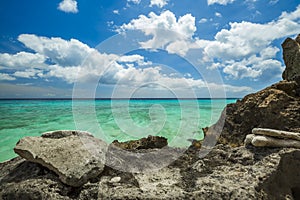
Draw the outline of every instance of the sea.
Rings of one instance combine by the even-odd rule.
[[[227,104],[236,102],[238,99],[112,99],[31,99],[4,99],[0,101],[0,163],[17,156],[13,150],[17,142],[22,138],[28,136],[40,136],[45,132],[59,130],[79,130],[88,131],[96,137],[101,139],[109,143],[115,140],[125,141],[142,138],[150,135],[163,136],[167,138],[170,146],[184,147],[190,144],[191,139],[203,139],[203,135],[202,128],[212,125],[218,120],[222,111]]]

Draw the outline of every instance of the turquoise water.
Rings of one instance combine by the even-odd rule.
[[[110,142],[116,139],[120,141],[124,141],[132,139],[136,139],[150,135],[157,135],[166,137],[172,146],[185,146],[189,144],[187,140],[192,138],[199,139],[203,138],[203,134],[201,128],[208,126],[216,122],[226,104],[235,102],[237,99],[218,99],[214,100],[204,99],[198,100],[100,100],[7,100],[0,100],[0,162],[10,159],[16,156],[12,150],[20,138],[27,136],[38,136],[47,131],[60,130],[72,130],[76,129],[89,131],[97,137]]]

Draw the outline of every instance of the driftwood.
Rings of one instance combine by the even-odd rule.
[[[258,147],[285,147],[300,148],[300,141],[295,140],[285,139],[285,140],[272,137],[259,135],[255,135],[251,142],[252,145]]]
[[[258,135],[262,135],[274,137],[278,138],[287,139],[291,139],[300,141],[300,133],[291,132],[279,130],[270,129],[260,128],[254,128],[252,131],[253,134]]]
[[[283,147],[300,148],[300,133],[289,132],[285,131],[270,129],[259,128],[255,128],[252,130],[252,134],[248,134],[245,139],[244,141],[245,145],[247,145],[252,144],[253,146],[260,147]]]

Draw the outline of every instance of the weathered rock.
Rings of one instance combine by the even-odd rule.
[[[133,140],[126,142],[120,142],[116,140],[109,146],[106,156],[106,165],[110,167],[118,170],[123,171],[134,173],[144,173],[148,171],[157,170],[165,167],[169,164],[174,161],[181,155],[184,153],[184,149],[174,148],[168,147],[167,139],[163,137],[157,136],[149,136],[146,138],[142,138],[138,140]]]
[[[167,139],[163,137],[157,136],[151,136],[151,135],[146,138],[142,138],[138,140],[133,140],[125,142],[120,142],[117,140],[113,141],[112,144],[122,149],[132,150],[137,149],[150,149],[159,148],[159,149],[167,146],[168,144]]]
[[[235,103],[227,105],[222,113],[218,122],[210,128],[221,134],[217,142],[224,144],[229,144],[232,146],[242,146],[247,134],[251,133],[252,129],[259,127],[295,132],[300,132],[300,98],[296,95],[295,91],[299,86],[294,82],[281,81],[256,93],[245,96],[242,100],[239,100]]]
[[[252,131],[252,133],[258,135],[262,135],[274,137],[278,138],[287,139],[297,140],[300,141],[300,133],[291,132],[278,130],[271,129],[259,128],[254,128]]]
[[[290,38],[288,38],[284,41],[282,45],[283,51],[283,57],[286,67],[285,71],[283,73],[283,79],[285,80],[292,81],[296,81],[299,85],[300,83],[300,39],[300,35],[298,35],[298,37],[294,40]]]
[[[238,146],[243,145],[243,142],[247,134],[251,133],[251,129],[260,127],[295,132],[300,132],[300,43],[299,45],[300,38],[300,34],[295,41],[289,38],[282,44],[285,64],[286,64],[286,69],[283,74],[284,80],[279,82],[256,93],[245,96],[242,100],[238,100],[237,103],[227,105],[217,123],[210,127],[208,132],[214,133],[214,135],[208,135],[214,140],[220,133],[219,143],[228,144],[232,146]]]
[[[80,187],[75,188],[61,183],[58,177],[51,171],[41,165],[29,162],[19,158],[13,160],[9,162],[0,164],[0,199],[79,199],[159,199],[220,199],[287,199],[285,198],[295,199],[299,198],[298,190],[300,183],[300,173],[299,169],[300,159],[300,151],[293,149],[287,149],[244,147],[231,148],[225,145],[217,145],[205,158],[199,159],[197,151],[189,150],[176,161],[167,167],[156,171],[136,174],[123,172],[107,167],[106,166],[101,175]]]
[[[33,162],[38,163],[49,169],[57,174],[62,182],[71,186],[78,187],[84,184],[90,179],[98,176],[103,170],[105,163],[105,157],[107,146],[105,142],[95,138],[90,133],[79,131],[55,131],[43,134],[42,137],[25,137],[19,141],[14,149],[15,152],[27,160]]]

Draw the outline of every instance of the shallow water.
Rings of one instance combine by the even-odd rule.
[[[185,146],[189,145],[188,139],[203,139],[203,134],[201,128],[208,126],[216,122],[226,104],[235,102],[237,99],[219,99],[211,100],[207,99],[191,100],[181,100],[170,99],[166,100],[76,100],[72,102],[72,100],[0,100],[0,162],[7,160],[16,156],[13,151],[14,146],[20,138],[27,136],[38,136],[47,131],[60,130],[72,130],[76,129],[89,131],[97,137],[110,142],[116,139],[120,141],[124,141],[132,139],[136,139],[150,135],[157,135],[166,137],[171,146]]]

